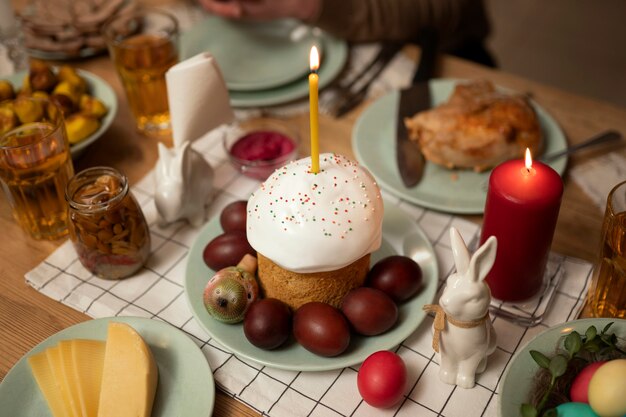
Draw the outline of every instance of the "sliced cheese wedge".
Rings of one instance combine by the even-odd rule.
[[[67,414],[71,417],[82,417],[76,412],[78,408],[67,382],[67,378],[65,376],[65,369],[61,352],[60,346],[56,345],[45,350],[46,354],[53,375],[58,384]]]
[[[79,399],[78,382],[75,375],[74,365],[72,359],[71,344],[71,340],[59,341],[58,347],[61,363],[61,385],[68,391],[71,410],[73,415],[77,417],[88,417],[82,413]]]
[[[77,339],[71,341],[71,354],[75,378],[77,382],[78,390],[78,397],[83,417],[97,417],[100,393],[105,350],[105,342],[98,340],[85,340]]]
[[[109,323],[98,412],[98,417],[150,417],[158,378],[158,369],[150,349],[138,333],[130,326],[124,323],[112,322]]]
[[[71,417],[66,409],[66,405],[61,393],[60,387],[56,380],[49,363],[46,351],[29,356],[27,360],[30,366],[33,375],[39,387],[47,402],[48,406],[54,417]]]

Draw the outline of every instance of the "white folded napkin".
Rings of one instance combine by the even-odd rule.
[[[173,135],[174,147],[179,149],[185,141],[193,141],[220,125],[231,122],[234,117],[230,104],[228,91],[218,63],[210,53],[204,52],[177,64],[167,71],[166,76],[171,123]]]
[[[591,158],[583,163],[575,166],[569,171],[574,180],[592,200],[603,213],[606,206],[608,194],[613,187],[622,181],[626,180],[626,157],[621,153],[617,151]]]

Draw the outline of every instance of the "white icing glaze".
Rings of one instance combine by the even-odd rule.
[[[247,237],[253,248],[283,268],[294,272],[305,273],[328,271],[339,269],[378,249],[381,243],[382,233],[383,203],[380,190],[369,172],[358,164],[340,155],[332,154],[320,154],[320,172],[316,174],[311,173],[311,157],[298,160],[276,170],[249,199],[247,207]]]

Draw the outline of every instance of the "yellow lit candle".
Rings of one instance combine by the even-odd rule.
[[[310,53],[310,66],[311,72],[309,76],[309,87],[310,109],[310,128],[311,166],[311,173],[319,173],[319,134],[318,111],[318,85],[319,77],[317,73],[319,66],[319,54],[317,48],[313,46]]]

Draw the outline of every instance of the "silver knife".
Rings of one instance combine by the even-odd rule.
[[[418,184],[422,177],[425,161],[421,151],[417,143],[410,140],[405,126],[404,119],[431,107],[431,99],[428,81],[434,73],[437,55],[438,36],[434,30],[424,30],[420,36],[421,54],[417,69],[414,75],[411,86],[400,91],[397,119],[396,134],[396,159],[400,175],[405,186],[411,188]]]

